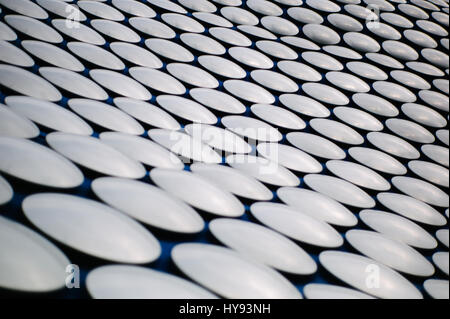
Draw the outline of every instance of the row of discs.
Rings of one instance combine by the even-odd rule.
[[[53,294],[61,297],[126,298],[420,298],[427,297],[448,299],[448,209],[449,205],[448,56],[448,0],[176,0],[79,0],[0,0],[0,264],[0,296],[11,292]],[[78,292],[65,289],[66,266],[76,264],[87,276]],[[370,273],[377,273],[376,286],[368,285]]]

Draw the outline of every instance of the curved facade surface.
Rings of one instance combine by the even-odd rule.
[[[198,299],[209,298],[260,299],[299,299],[392,298],[396,299],[449,298],[448,206],[449,168],[448,0],[0,0],[0,297],[9,297]]]

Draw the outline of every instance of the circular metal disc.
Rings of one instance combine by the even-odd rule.
[[[331,224],[346,227],[351,227],[357,225],[357,219],[347,208],[338,202],[320,193],[305,189],[301,189],[286,187],[278,189],[277,194],[284,203],[306,214]]]
[[[442,272],[448,276],[449,276],[449,253],[447,252],[436,252],[432,257],[434,263]]]
[[[0,205],[3,205],[7,203],[13,198],[14,192],[11,186],[6,179],[4,179],[0,174]]]
[[[437,246],[437,242],[425,229],[413,222],[401,216],[395,214],[374,210],[364,210],[360,212],[359,216],[364,223],[375,231],[376,231],[396,240],[400,241],[413,247],[424,249],[435,249]]]
[[[44,193],[28,196],[22,204],[25,215],[32,224],[51,237],[64,244],[86,254],[107,260],[121,263],[145,264],[155,260],[161,255],[161,247],[156,238],[140,224],[118,211],[92,200],[85,199],[75,196],[63,194]]]
[[[119,98],[114,98],[114,104],[120,109],[133,117],[138,120],[151,126],[164,129],[177,130],[181,128],[180,124],[169,114],[162,109],[152,104],[148,103],[138,100],[127,98]]]
[[[50,83],[46,80],[28,71],[18,67],[2,64],[0,64],[0,83],[1,85],[21,94],[54,102],[60,101],[62,97],[61,93]]]
[[[88,120],[107,129],[134,135],[140,135],[144,133],[144,128],[133,118],[119,109],[102,102],[100,102],[88,99],[71,99],[68,103],[70,108],[79,115]]]
[[[26,181],[45,186],[59,188],[74,188],[82,184],[84,177],[80,170],[71,162],[64,157],[46,147],[30,141],[23,139],[0,137],[0,171]]]
[[[244,207],[236,197],[227,191],[222,189],[217,185],[198,175],[183,171],[172,171],[160,169],[155,169],[150,172],[151,179],[160,187],[177,197],[183,200],[193,206],[216,215],[227,217],[238,217],[244,214]],[[188,188],[183,186],[189,185]]]
[[[241,137],[228,130],[220,128],[213,126],[196,123],[194,124],[188,124],[184,129],[186,133],[190,135],[195,139],[200,140],[206,144],[218,150],[222,150],[226,152],[233,153],[250,153],[252,150],[251,146]]]
[[[220,163],[222,159],[211,147],[205,144],[199,139],[193,139],[190,135],[177,131],[158,129],[153,129],[148,132],[149,137],[154,141],[174,153],[179,155],[184,158],[206,163]]]
[[[130,74],[133,78],[146,86],[158,91],[169,94],[180,95],[184,94],[186,91],[186,89],[182,83],[172,76],[166,73],[153,69],[142,67],[134,67],[129,70]]]
[[[426,291],[431,297],[435,299],[439,299],[448,300],[449,298],[449,281],[447,280],[442,280],[430,279],[426,281],[425,280],[424,287]]]
[[[186,204],[156,187],[141,182],[125,179],[106,177],[94,180],[91,187],[95,194],[102,200],[109,205],[146,224],[162,229],[179,233],[197,233],[203,230],[204,226],[203,220],[198,213]]]
[[[86,135],[90,135],[93,133],[93,129],[82,119],[74,113],[64,108],[50,102],[29,97],[21,96],[10,96],[5,99],[6,104],[15,112],[29,119],[38,124],[52,129],[58,131],[75,134]]]
[[[348,150],[349,155],[354,159],[360,163],[371,168],[381,172],[390,174],[395,175],[403,175],[407,173],[406,167],[400,162],[388,154],[380,151],[368,148],[362,147],[353,147]]]
[[[358,187],[344,180],[330,176],[313,174],[305,176],[305,183],[314,190],[332,198],[344,204],[356,207],[365,208],[371,208],[375,206],[375,201],[366,193]]]
[[[66,269],[71,263],[63,253],[53,244],[42,236],[18,223],[9,220],[0,216],[0,260],[2,264],[2,271],[0,274],[0,287],[11,290],[35,293],[39,293],[50,292],[62,289],[65,285],[64,279],[66,275]]]
[[[289,169],[305,173],[320,173],[323,169],[322,165],[313,157],[306,153],[298,149],[293,147],[280,144],[272,143],[261,143],[257,146],[257,150],[260,155]]]
[[[99,267],[89,273],[86,282],[87,288],[91,296],[96,299],[217,299],[214,295],[206,290],[184,279],[161,272],[146,268],[133,266],[117,265]]]
[[[85,66],[76,58],[68,52],[52,44],[46,43],[48,42],[30,40],[26,40],[21,42],[21,44],[25,50],[34,56],[55,66],[68,69],[72,71],[79,72],[84,70]]]
[[[410,219],[424,224],[436,226],[442,226],[447,224],[446,218],[436,210],[430,206],[423,202],[411,197],[404,195],[392,193],[381,193],[377,195],[377,198],[380,203],[394,212]]]
[[[437,187],[432,185],[425,181],[419,179],[403,176],[397,176],[392,179],[392,182],[395,187],[404,193],[434,206],[445,207],[449,207],[449,196]]]
[[[332,142],[326,139],[316,135],[307,133],[299,132],[295,132],[287,134],[287,140],[293,145],[299,149],[318,157],[329,159],[344,159],[346,156],[345,152],[338,146]]]
[[[76,163],[91,170],[108,175],[127,178],[139,179],[145,176],[146,172],[144,167],[138,162],[128,157],[122,153],[102,142],[98,139],[91,137],[55,132],[47,135],[46,139],[47,143],[55,150]]]
[[[214,183],[219,185],[224,189],[238,196],[250,199],[263,201],[272,199],[274,194],[263,184],[251,176],[237,169],[236,169],[222,165],[210,164],[196,163],[191,166],[191,170],[196,174]]]
[[[350,299],[375,299],[370,296],[359,291],[343,287],[324,284],[309,284],[304,287],[304,294],[307,299],[331,300],[335,299],[339,300]]]
[[[354,254],[344,252],[332,251],[321,252],[319,257],[321,263],[328,271],[341,280],[362,291],[377,297],[388,299],[404,298],[407,299],[423,299],[422,295],[416,287],[405,278],[395,271],[390,268],[371,259]],[[379,272],[380,278],[379,284],[377,288],[367,285],[367,269],[375,269]]]
[[[433,265],[422,256],[419,252],[405,244],[392,239],[376,232],[361,230],[351,230],[346,233],[346,240],[357,250],[365,255],[386,265],[398,271],[416,276],[429,277],[433,275],[435,271]],[[402,258],[397,258],[400,254]]]
[[[359,186],[370,189],[380,191],[388,191],[391,187],[390,183],[380,175],[369,168],[361,165],[345,161],[339,161],[333,160],[326,163],[327,168],[335,175]]]
[[[251,206],[251,213],[256,219],[265,225],[295,240],[315,246],[333,248],[339,247],[343,245],[343,239],[339,233],[332,227],[326,223],[291,207],[282,204],[272,203],[256,203]]]
[[[286,168],[275,162],[269,160],[263,157],[259,157],[248,155],[241,155],[231,155],[226,158],[226,162],[232,167],[252,176],[264,183],[276,186],[297,186],[300,184],[300,180],[296,175]]]
[[[13,137],[20,138],[33,138],[37,137],[40,133],[39,128],[35,124],[25,117],[19,114],[14,112],[6,106],[0,104],[0,135],[3,136]]]
[[[268,267],[249,259],[243,257],[239,254],[229,249],[213,245],[199,244],[181,244],[172,249],[172,259],[179,269],[189,277],[203,286],[207,287],[221,296],[232,299],[235,298],[257,297],[263,299],[298,299],[303,298],[301,294],[290,282],[275,271]],[[258,283],[256,285],[249,283]]]
[[[443,186],[449,188],[449,170],[439,165],[430,162],[422,161],[409,161],[408,166],[412,172],[424,179],[430,182],[438,185]]]
[[[372,144],[383,151],[387,152],[388,154],[403,158],[410,159],[417,159],[420,157],[420,153],[410,144],[404,140],[398,137],[386,133],[376,132],[372,132],[367,135],[367,138],[371,144]]]
[[[311,127],[316,131],[325,136],[335,141],[347,144],[354,145],[359,145],[364,142],[364,138],[356,131],[350,127],[346,125],[336,121],[325,119],[314,119],[310,121]]]
[[[184,165],[178,157],[161,146],[145,138],[118,132],[102,132],[99,137],[103,143],[116,149],[131,158],[140,162],[145,165],[168,169],[180,170],[184,169]]]
[[[190,96],[195,100],[200,103],[210,108],[223,112],[233,114],[240,114],[245,112],[246,110],[245,106],[238,100],[232,96],[217,90],[205,89],[201,88],[197,88],[189,91]]]
[[[313,259],[302,249],[293,242],[280,234],[267,228],[250,222],[228,219],[215,219],[210,223],[209,227],[212,234],[220,241],[229,247],[239,252],[248,257],[279,270],[292,274],[303,275],[314,274],[317,270],[317,266]]]

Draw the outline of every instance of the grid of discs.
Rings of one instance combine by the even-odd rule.
[[[0,295],[39,293],[43,296],[87,298],[449,298],[448,206],[449,168],[448,94],[449,0],[79,0],[0,0],[0,264]],[[67,271],[77,275],[81,272],[80,289],[67,289]]]

